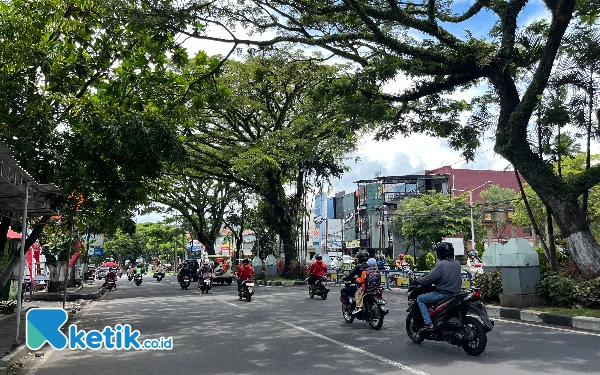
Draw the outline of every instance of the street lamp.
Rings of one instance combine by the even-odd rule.
[[[472,250],[475,250],[475,244],[474,237],[475,239],[474,229],[473,208],[473,191],[478,189],[484,186],[489,185],[493,182],[491,181],[487,181],[487,182],[470,190],[451,189],[454,191],[469,192],[470,213],[471,229],[472,241],[471,239],[472,245]]]

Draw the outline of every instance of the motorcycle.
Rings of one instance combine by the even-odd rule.
[[[310,298],[314,298],[315,294],[321,296],[322,301],[323,300],[327,299],[328,291],[329,293],[330,289],[326,288],[327,284],[327,276],[323,276],[318,278],[315,282],[314,286],[309,285],[309,294]]]
[[[247,302],[250,302],[253,294],[254,294],[254,285],[253,280],[249,278],[241,282],[241,291],[237,292],[240,300],[244,298],[245,298]]]
[[[108,290],[109,291],[113,289],[117,290],[116,289],[116,282],[113,280],[107,280],[106,283],[106,287]]]
[[[211,277],[209,276],[205,276],[200,278],[199,278],[198,282],[199,286],[200,291],[201,289],[201,294],[204,293],[208,294],[208,292],[212,287]]]
[[[157,274],[156,278],[158,282],[161,282],[162,278],[163,280],[163,275],[159,273],[160,274]]]
[[[132,274],[128,274],[128,281],[132,281],[134,277],[134,275]]]
[[[142,282],[142,275],[138,275],[140,274],[134,276],[134,281],[137,286],[140,286]]]
[[[183,277],[180,282],[180,285],[182,289],[187,290],[190,285],[190,279],[187,275]]]
[[[356,307],[355,295],[345,295],[343,288],[341,292],[340,299],[342,305],[342,312],[344,320],[348,323],[352,323],[356,319],[367,321],[372,329],[378,330],[382,327],[385,315],[389,314],[389,309],[385,308],[386,302],[383,298],[383,287],[378,288],[366,291],[363,297],[363,301],[364,307],[362,311],[355,315],[351,313]],[[345,283],[345,287],[349,287],[352,283]]]
[[[406,331],[410,339],[415,343],[422,343],[425,339],[445,342],[462,347],[467,354],[475,356],[480,355],[485,349],[487,342],[487,333],[493,329],[494,322],[489,319],[487,311],[481,300],[481,291],[477,289],[468,290],[448,297],[434,304],[427,305],[434,327],[432,331],[420,332],[424,325],[423,318],[417,302],[417,296],[434,291],[434,287],[413,284],[408,291],[408,298],[409,308],[405,311],[409,313],[406,319]],[[473,316],[466,316],[469,311],[481,318],[477,319]]]

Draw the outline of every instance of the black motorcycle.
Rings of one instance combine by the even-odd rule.
[[[466,290],[435,303],[427,306],[435,329],[425,332],[419,332],[424,326],[423,318],[417,302],[417,296],[436,290],[434,287],[413,284],[408,291],[408,315],[406,319],[406,331],[410,339],[415,343],[420,343],[425,340],[444,341],[461,347],[470,355],[476,356],[481,354],[485,349],[487,342],[487,333],[493,329],[494,323],[489,319],[487,311],[481,300],[481,291],[477,289]],[[466,316],[470,311],[481,319],[477,319],[473,316]]]
[[[245,298],[247,302],[250,302],[253,294],[254,294],[254,284],[253,280],[249,278],[241,282],[241,291],[237,292],[240,300]]]
[[[201,294],[204,293],[208,294],[209,291],[212,287],[211,277],[209,276],[203,276],[205,277],[201,277],[198,279],[199,289],[201,290]]]
[[[138,274],[134,276],[134,283],[138,286],[140,286],[142,282],[142,275],[140,274]]]
[[[113,289],[117,290],[116,289],[116,282],[113,280],[110,280],[106,281],[106,287],[108,290],[109,291]]]
[[[187,275],[183,277],[180,282],[180,285],[182,289],[186,290],[189,288],[190,284],[190,279]]]
[[[342,306],[342,312],[344,320],[348,323],[352,323],[356,319],[367,321],[372,329],[378,330],[382,327],[384,316],[388,314],[389,310],[385,307],[386,302],[383,298],[383,288],[379,287],[365,292],[363,299],[364,309],[356,315],[351,314],[356,307],[355,295],[345,295],[343,288],[341,292],[340,299]],[[345,286],[349,287],[351,283],[346,283]]]
[[[328,292],[331,290],[327,288],[327,276],[323,276],[318,278],[315,282],[314,286],[313,286],[309,284],[309,294],[310,298],[314,298],[315,295],[321,296],[322,301],[323,300],[327,299]]]

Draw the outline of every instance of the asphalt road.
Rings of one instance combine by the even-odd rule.
[[[201,295],[197,289],[181,290],[173,275],[159,283],[148,276],[139,288],[125,278],[118,280],[119,289],[108,293],[99,301],[85,308],[75,319],[79,329],[103,329],[106,325],[127,324],[140,331],[142,338],[173,337],[173,349],[169,351],[133,350],[126,351],[92,350],[60,351],[47,349],[43,357],[30,357],[22,373],[44,375],[87,374],[93,373],[114,374],[291,374],[386,374],[455,375],[474,374],[497,375],[520,374],[600,374],[600,334],[592,334],[569,329],[501,320],[497,320],[494,330],[488,334],[488,347],[480,357],[469,357],[461,348],[440,342],[426,342],[420,345],[414,344],[407,338],[404,328],[406,297],[402,292],[388,292],[384,294],[391,312],[387,316],[381,331],[371,330],[366,322],[356,321],[349,325],[342,320],[339,287],[333,287],[328,300],[308,299],[307,287],[258,287],[251,303],[238,300],[235,285],[215,286],[209,295]]]

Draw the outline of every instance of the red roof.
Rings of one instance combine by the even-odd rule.
[[[245,230],[242,233],[243,236],[250,235],[254,235],[255,233],[255,232],[249,229]]]
[[[517,180],[514,171],[477,170],[467,169],[454,169],[450,166],[445,166],[429,171],[425,171],[427,175],[440,174],[450,174],[449,184],[451,189],[463,190],[467,191],[483,185],[488,181],[503,188],[508,188],[513,189],[516,193],[520,193]],[[479,193],[489,187],[483,186],[473,191],[473,198],[474,202],[481,201]],[[453,195],[459,195],[463,193],[462,191],[455,191]],[[525,184],[525,180],[520,175],[522,184]]]
[[[10,239],[21,239],[21,234],[18,233],[13,231],[9,228],[7,235],[7,238]]]

